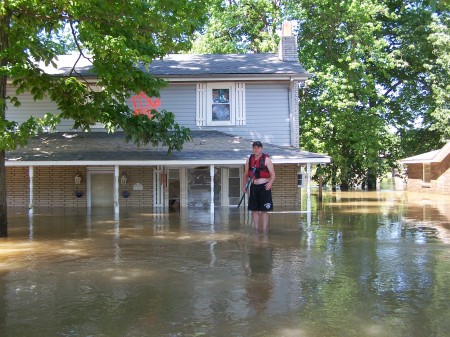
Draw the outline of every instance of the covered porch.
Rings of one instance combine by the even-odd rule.
[[[26,206],[32,211],[35,206],[52,207],[52,206],[77,208],[110,207],[117,213],[124,207],[192,207],[207,208],[214,212],[214,206],[230,206],[237,205],[241,195],[243,165],[251,151],[251,140],[215,131],[193,131],[192,140],[186,143],[182,151],[168,155],[164,147],[138,146],[125,142],[123,133],[54,133],[42,135],[30,141],[26,147],[7,153],[7,193],[9,206]],[[319,164],[328,164],[331,157],[303,151],[295,148],[275,146],[267,143],[264,147],[264,152],[269,154],[275,166],[277,179],[273,189],[274,203],[286,205],[299,203],[297,175],[301,165],[306,169],[306,188],[310,188],[311,166]]]

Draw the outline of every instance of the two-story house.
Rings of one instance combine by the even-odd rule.
[[[279,54],[199,55],[183,54],[169,55],[161,60],[156,60],[145,70],[168,81],[168,86],[161,91],[158,100],[136,92],[130,95],[129,105],[138,111],[143,104],[173,112],[179,124],[191,129],[193,140],[185,144],[183,150],[167,156],[165,148],[148,146],[137,147],[124,141],[123,132],[107,134],[101,126],[87,134],[72,129],[72,121],[64,119],[56,132],[43,134],[31,140],[27,146],[7,153],[6,169],[8,206],[88,208],[93,207],[114,207],[116,212],[125,207],[154,207],[158,206],[201,207],[228,206],[237,205],[241,195],[243,165],[252,151],[251,145],[254,140],[260,140],[264,144],[263,152],[269,154],[275,166],[277,178],[273,188],[274,204],[278,207],[295,207],[301,201],[297,180],[301,165],[310,173],[311,165],[329,163],[331,157],[299,150],[299,123],[298,98],[299,84],[310,77],[298,61],[295,35],[286,34],[281,39]],[[7,118],[19,121],[27,119],[30,115],[43,116],[45,112],[59,112],[51,100],[33,101],[31,95],[22,94],[20,107],[8,107]],[[46,68],[47,73],[65,75],[73,64],[73,55],[59,56],[57,68]],[[79,64],[77,72],[85,76],[92,76],[89,64]],[[16,88],[9,87],[11,94]]]

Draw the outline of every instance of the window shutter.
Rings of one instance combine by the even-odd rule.
[[[206,126],[207,118],[207,85],[204,83],[199,83],[197,84],[196,93],[196,125],[199,126]]]
[[[245,101],[245,83],[241,83],[237,82],[236,85],[235,106],[235,119],[236,125],[246,125]]]

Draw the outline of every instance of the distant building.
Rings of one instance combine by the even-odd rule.
[[[450,195],[450,141],[442,149],[429,152],[400,160],[400,163],[407,165],[407,190],[411,191],[431,193]]]

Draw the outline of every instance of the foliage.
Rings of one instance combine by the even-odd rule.
[[[432,98],[435,105],[435,109],[430,114],[434,123],[430,126],[430,130],[442,132],[444,138],[450,141],[450,79],[448,75],[450,74],[450,14],[448,11],[437,15],[433,15],[431,24],[429,25],[430,33],[427,39],[433,48],[433,53],[436,58],[435,62],[426,65],[429,75],[427,81],[430,87]]]
[[[419,141],[431,140],[423,149],[442,145],[449,123],[438,123],[436,117],[447,112],[448,99],[438,99],[448,93],[448,71],[440,63],[448,64],[442,52],[437,54],[433,44],[443,43],[449,34],[440,35],[437,43],[433,39],[433,31],[445,31],[442,25],[433,29],[434,21],[445,16],[448,12],[434,13],[430,6],[418,2],[390,1],[374,1],[370,0],[337,2],[326,0],[303,2],[299,14],[302,19],[300,26],[300,58],[315,77],[308,82],[309,88],[300,105],[301,115],[301,144],[308,150],[328,153],[334,159],[331,166],[321,171],[333,184],[345,189],[367,182],[370,186],[375,186],[373,179],[395,166],[398,159],[408,151],[400,146],[411,143],[401,141],[401,136],[409,134],[421,124],[424,134],[435,135]],[[436,89],[442,89],[438,94]]]
[[[274,52],[277,50],[278,40],[277,29],[280,28],[287,1],[285,0],[232,0],[228,1],[216,0],[214,4],[210,9],[209,19],[208,23],[202,32],[196,34],[193,47],[190,52],[197,53],[219,53]]]

